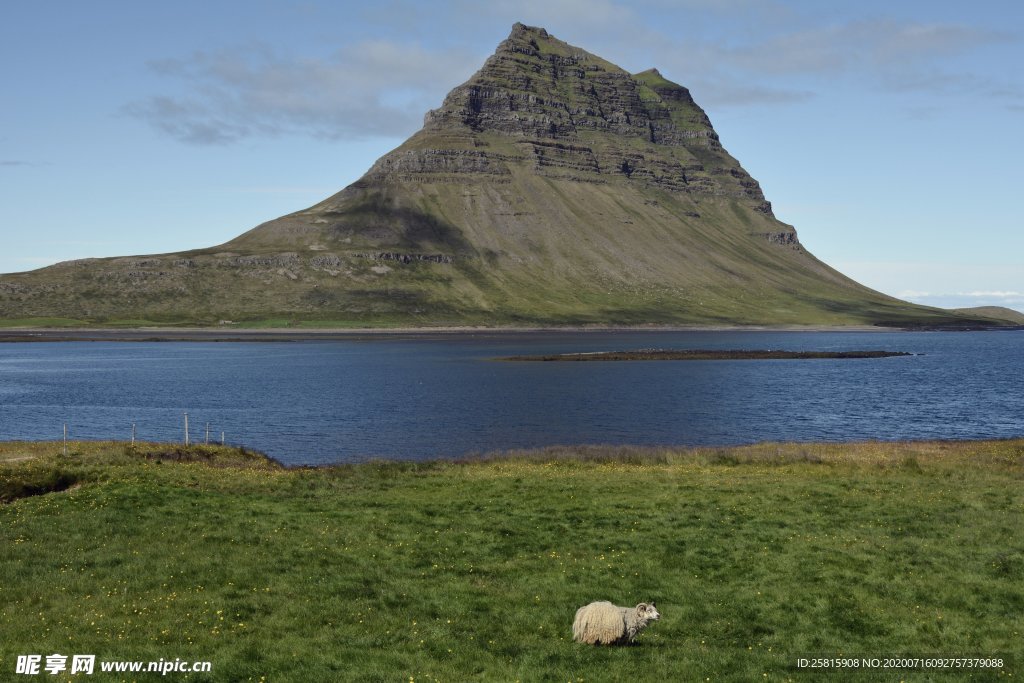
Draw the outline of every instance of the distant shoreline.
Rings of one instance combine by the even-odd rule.
[[[774,360],[819,359],[873,359],[915,355],[909,352],[895,351],[793,351],[771,350],[715,350],[645,349],[647,350],[602,352],[582,352],[545,355],[520,355],[500,358],[496,360],[522,362],[602,362],[637,361],[687,361],[710,360]]]
[[[901,328],[884,328],[866,325],[860,326],[788,325],[781,326],[741,325],[695,325],[691,326],[635,326],[487,327],[464,326],[372,328],[314,328],[310,329],[207,327],[177,328],[153,327],[127,328],[0,328],[0,342],[116,341],[137,342],[146,341],[247,342],[303,341],[387,337],[421,337],[477,335],[640,332],[874,332],[878,333],[908,331]]]

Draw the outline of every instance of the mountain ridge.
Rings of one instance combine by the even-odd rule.
[[[1007,321],[1016,325],[1024,325],[1024,312],[1011,308],[1003,306],[990,305],[988,306],[980,306],[951,309],[955,312],[963,315],[976,316],[980,316]]]
[[[994,324],[994,320],[912,305],[861,286],[806,252],[793,227],[778,220],[756,180],[724,149],[708,117],[685,88],[665,78],[656,68],[633,75],[604,59],[552,37],[545,29],[518,24],[479,70],[424,116],[424,128],[374,163],[360,179],[318,204],[260,225],[219,246],[172,254],[73,261],[26,273],[0,276],[0,318],[11,319],[64,317],[109,324],[134,320],[161,323],[212,323],[223,320],[274,325],[331,323],[356,326],[484,324],[488,325],[777,324],[930,326]]]

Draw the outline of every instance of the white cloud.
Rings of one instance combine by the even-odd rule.
[[[286,56],[260,45],[216,53],[198,52],[187,58],[162,60],[151,65],[155,71],[176,82],[182,92],[177,95],[158,95],[130,103],[123,109],[127,114],[147,121],[158,129],[182,141],[197,144],[226,144],[257,135],[301,134],[325,139],[358,139],[380,136],[406,136],[417,130],[427,109],[438,106],[447,90],[466,79],[482,60],[453,52],[432,52],[415,45],[372,39],[345,47],[323,58]]]
[[[810,99],[821,87],[832,87],[836,78],[855,80],[862,87],[893,93],[926,93],[934,95],[956,95],[966,93],[1002,101],[1013,107],[1024,103],[1024,90],[1013,72],[997,75],[974,71],[962,60],[982,50],[1018,41],[1016,34],[957,23],[946,24],[878,19],[819,24],[794,30],[777,23],[757,30],[737,19],[734,33],[714,40],[698,35],[680,38],[660,33],[657,39],[646,39],[667,57],[664,66],[702,97],[700,101],[719,105],[782,104]]]
[[[784,104],[804,101],[814,97],[814,92],[804,89],[792,89],[781,87],[772,87],[761,84],[749,84],[732,77],[723,77],[716,79],[698,78],[690,82],[687,87],[692,90],[699,103],[712,106],[739,106],[769,104]]]
[[[905,290],[896,294],[897,297],[903,299],[923,299],[933,296],[930,292],[915,290]]]
[[[954,24],[903,23],[891,20],[874,20],[832,24],[772,36],[762,41],[736,46],[713,48],[717,59],[729,66],[759,74],[836,73],[856,67],[872,69],[879,66],[884,70],[897,66],[902,68],[914,63],[963,54],[979,47],[1012,40],[1011,34]]]
[[[976,298],[1001,299],[1024,299],[1024,292],[1010,291],[975,291],[971,292],[966,292],[958,293],[957,296],[971,297]]]

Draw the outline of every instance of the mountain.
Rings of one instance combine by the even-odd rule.
[[[653,69],[633,75],[601,58],[552,37],[543,29],[518,24],[471,80],[449,92],[441,107],[426,114],[422,130],[379,160],[359,180],[313,207],[270,221],[220,246],[181,253],[72,261],[31,272],[0,276],[0,319],[111,324],[239,322],[258,325],[631,324],[869,324],[911,326],[988,324],[993,320],[913,305],[865,288],[816,259],[801,244],[793,227],[777,220],[757,181],[724,149],[707,116],[685,89]]]

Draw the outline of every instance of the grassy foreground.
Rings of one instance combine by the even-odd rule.
[[[469,462],[383,463],[318,469],[287,469],[238,449],[75,442],[63,458],[59,444],[0,443],[0,680],[378,681],[1009,680],[1021,679],[1024,586],[1024,440],[962,443],[767,444],[731,449],[575,448],[516,453]],[[598,649],[571,642],[571,623],[576,607],[599,598],[630,605],[653,597],[663,615],[631,647]],[[20,654],[95,654],[98,660],[210,660],[212,672],[196,674],[13,675]],[[987,671],[812,671],[797,669],[797,658],[809,656],[1000,656],[1005,666]]]

